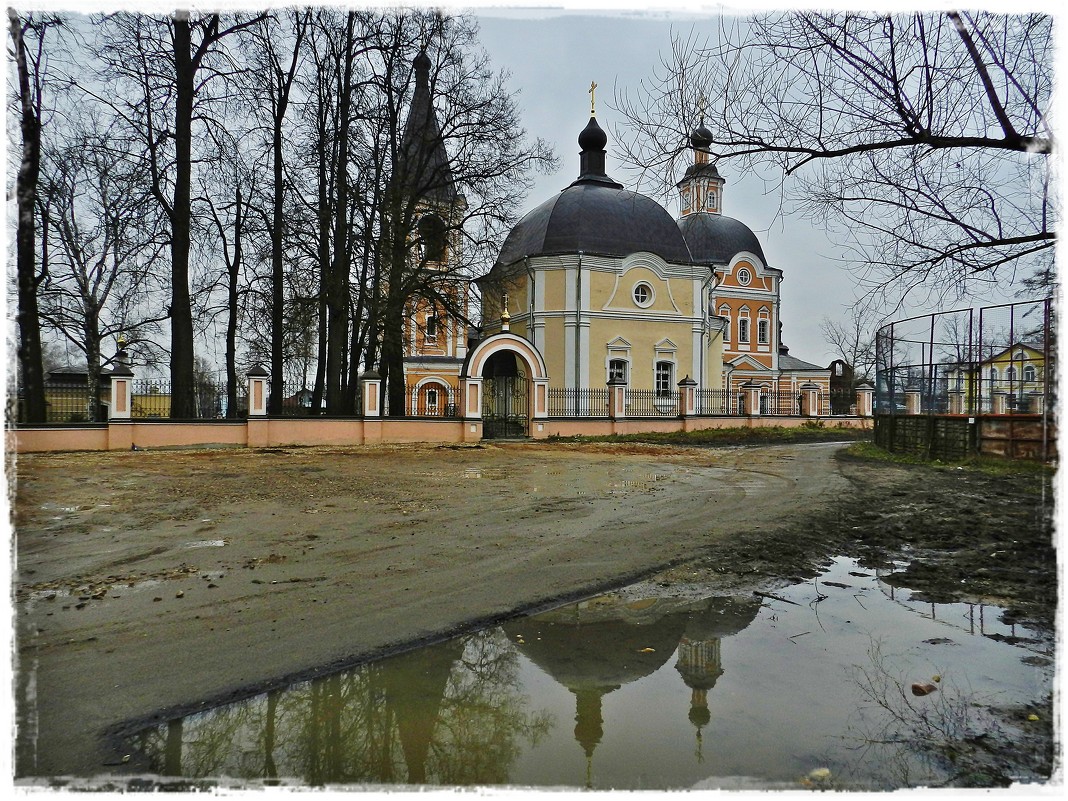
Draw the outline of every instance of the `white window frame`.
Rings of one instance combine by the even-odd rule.
[[[675,366],[674,362],[663,359],[658,359],[654,365],[654,394],[658,397],[664,397],[668,396],[672,393]]]
[[[629,363],[626,359],[618,358],[612,358],[608,360],[607,370],[608,380],[612,381],[614,377],[614,372],[621,372],[620,380],[625,384],[629,383]],[[622,370],[614,371],[614,366],[619,366]]]
[[[631,294],[633,302],[640,308],[647,308],[651,306],[655,299],[655,293],[652,285],[645,281],[639,281],[633,286]],[[639,299],[639,291],[648,296],[643,300]]]
[[[760,345],[770,345],[770,319],[764,317],[758,318],[757,325],[757,343]]]

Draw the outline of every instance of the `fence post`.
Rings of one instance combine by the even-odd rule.
[[[361,374],[358,379],[360,384],[362,405],[362,416],[376,418],[381,416],[380,399],[381,377],[376,371],[370,370]]]
[[[248,385],[248,400],[249,404],[248,413],[249,417],[262,417],[267,415],[267,386],[269,374],[261,365],[257,364],[246,373]]]
[[[1043,392],[1039,390],[1033,390],[1026,395],[1030,399],[1029,406],[1030,413],[1039,414],[1044,414],[1044,410],[1045,396]]]
[[[799,387],[802,397],[801,412],[802,416],[811,417],[818,417],[820,412],[818,400],[819,386],[811,382],[807,382]]]
[[[750,416],[760,415],[760,386],[753,381],[747,381],[741,385],[740,389],[744,392],[744,408],[743,413]]]
[[[954,389],[949,391],[949,414],[956,415],[964,414],[964,389]]]
[[[696,392],[697,382],[687,375],[683,380],[678,383],[679,391],[679,417],[691,417],[696,415]]]
[[[549,383],[549,378],[536,378],[532,380],[533,386],[533,413],[532,417],[535,419],[544,419],[548,417],[547,402]]]
[[[464,407],[463,418],[470,420],[481,420],[482,396],[482,377],[465,377],[463,394],[464,402]]]
[[[856,387],[856,411],[858,416],[867,417],[873,416],[873,407],[874,387],[867,382],[863,382]]]
[[[1007,390],[1001,389],[997,389],[992,392],[993,409],[991,413],[998,415],[1003,415],[1007,413],[1008,398],[1009,394]]]
[[[909,385],[905,390],[905,413],[908,415],[918,415],[922,413],[921,403],[922,393],[922,387],[914,385]]]
[[[132,416],[132,385],[134,374],[130,367],[124,350],[120,350],[116,357],[116,365],[111,372],[111,401],[109,405],[109,420],[129,420]]]
[[[607,384],[609,392],[609,415],[612,420],[622,419],[626,417],[626,382],[617,378],[610,378]]]

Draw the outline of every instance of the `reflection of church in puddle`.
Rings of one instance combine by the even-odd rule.
[[[720,655],[721,638],[740,632],[753,621],[761,605],[757,600],[714,597],[697,602],[669,599],[630,600],[611,594],[504,625],[504,630],[533,663],[575,695],[576,707],[574,736],[586,756],[586,786],[592,787],[593,753],[603,737],[602,698],[625,685],[652,675],[678,653],[675,668],[690,691],[689,719],[696,729],[697,757],[701,759],[702,731],[711,719],[706,696],[723,672]]]

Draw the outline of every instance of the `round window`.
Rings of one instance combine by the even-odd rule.
[[[737,280],[740,285],[747,286],[751,283],[752,277],[750,271],[745,268],[741,268],[737,274]]]
[[[648,283],[640,282],[634,286],[633,293],[633,299],[636,305],[640,307],[648,307],[653,301],[653,289]]]

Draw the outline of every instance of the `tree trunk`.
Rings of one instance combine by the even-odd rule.
[[[174,18],[175,100],[175,176],[171,239],[171,295],[170,316],[171,348],[170,365],[171,387],[171,418],[194,418],[194,334],[189,287],[189,261],[190,253],[192,121],[194,105],[196,67],[191,56],[191,39],[188,19],[178,15]]]
[[[227,306],[228,310],[225,351],[225,363],[227,386],[227,418],[234,419],[239,417],[237,398],[236,340],[238,321],[238,281],[243,253],[242,246],[243,223],[241,186],[238,182],[235,193],[234,253],[227,272]]]
[[[17,319],[19,332],[18,355],[24,401],[24,423],[46,423],[47,409],[44,388],[44,379],[37,288],[42,278],[36,274],[36,231],[34,215],[40,169],[40,122],[31,93],[31,83],[21,20],[13,10],[9,10],[10,31],[16,56],[21,114],[22,157],[16,180],[17,213],[16,250],[18,305]]]
[[[348,12],[345,38],[338,90],[339,125],[336,170],[336,201],[334,211],[333,255],[328,286],[329,321],[327,348],[327,384],[326,388],[327,412],[331,414],[352,413],[351,409],[345,411],[342,387],[342,376],[345,365],[344,355],[348,337],[349,284],[348,227],[347,223],[348,199],[347,165],[348,161],[348,126],[351,110],[351,91],[353,56],[352,52],[355,17],[353,12]]]

